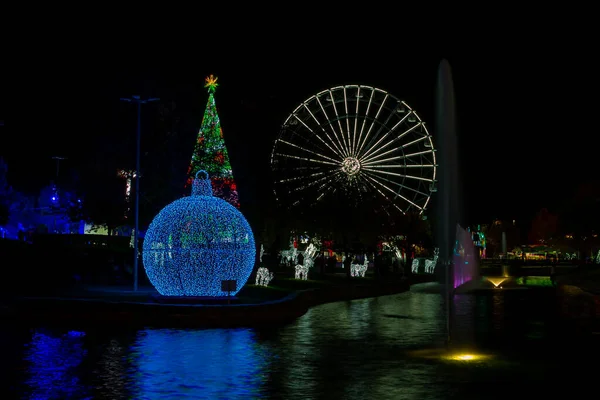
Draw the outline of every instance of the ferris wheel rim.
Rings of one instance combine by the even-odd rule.
[[[274,143],[271,154],[271,166],[273,171],[280,169],[279,165],[284,158],[294,163],[296,176],[275,180],[274,192],[278,201],[282,186],[290,186],[304,178],[299,174],[308,172],[312,180],[308,185],[313,186],[325,180],[341,185],[355,179],[362,181],[359,186],[373,191],[404,214],[411,209],[417,209],[420,215],[426,210],[437,183],[437,162],[432,138],[425,123],[414,109],[403,100],[382,89],[366,85],[337,85],[314,94],[303,101],[287,116]],[[304,139],[304,147],[297,144],[300,134],[292,134],[289,141],[283,135],[292,126],[301,125],[299,129],[307,131],[313,142]],[[417,145],[425,150],[405,154],[404,148]],[[413,130],[419,130],[411,135],[415,139],[398,147],[401,138],[408,137]],[[403,183],[407,180],[419,180],[430,183],[428,187],[421,184]],[[407,125],[408,121],[414,125],[398,134],[397,128]],[[407,173],[412,169],[420,169],[423,176]],[[379,118],[384,107],[387,120],[383,122]],[[402,109],[403,116],[391,116]],[[368,142],[373,127],[378,128]],[[412,199],[404,195],[413,191]],[[368,132],[364,132],[365,124],[369,124]],[[397,205],[401,202],[405,203],[404,209]],[[404,174],[393,171],[401,168]],[[371,107],[379,107],[375,114]],[[388,121],[393,121],[394,125],[389,127]],[[349,110],[349,106],[354,106],[356,110]],[[292,155],[294,151],[302,156]],[[288,147],[281,152],[280,147]],[[388,184],[392,185],[397,189],[392,189]],[[365,95],[370,98],[365,102]],[[376,95],[378,100],[372,101]]]

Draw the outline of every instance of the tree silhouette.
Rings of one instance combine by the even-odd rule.
[[[550,213],[547,208],[543,208],[536,215],[532,222],[528,238],[530,244],[543,244],[549,242],[557,232],[558,224],[558,219],[557,215]]]

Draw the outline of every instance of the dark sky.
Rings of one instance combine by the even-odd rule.
[[[119,98],[136,94],[160,98],[164,103],[176,102],[180,119],[180,139],[192,143],[197,133],[207,99],[204,78],[210,73],[220,77],[216,99],[225,135],[238,179],[246,180],[247,197],[261,203],[261,192],[267,189],[269,154],[279,127],[290,112],[302,101],[323,89],[344,84],[364,84],[381,88],[406,101],[427,121],[433,135],[436,69],[442,57],[449,59],[453,72],[458,115],[458,130],[465,204],[474,219],[486,222],[493,216],[527,216],[542,207],[559,205],[581,181],[592,179],[597,173],[595,137],[598,133],[596,118],[598,75],[593,69],[592,53],[579,51],[574,47],[558,49],[552,42],[495,48],[466,45],[459,48],[426,47],[417,54],[407,50],[319,49],[318,55],[311,46],[278,48],[274,50],[223,46],[212,52],[195,50],[186,45],[171,48],[163,43],[149,42],[135,51],[134,41],[90,46],[78,52],[71,47],[53,51],[43,66],[31,66],[31,78],[14,104],[15,112],[10,118],[4,108],[1,113],[6,126],[0,127],[2,138],[0,153],[9,163],[11,183],[18,188],[35,186],[52,178],[55,166],[52,156],[68,157],[61,165],[63,170],[76,169],[98,150],[93,143],[105,139],[117,147],[122,140],[124,157],[135,157],[131,146],[136,126],[123,120],[135,117],[135,110],[119,102]],[[143,106],[144,116],[157,112],[155,106]]]

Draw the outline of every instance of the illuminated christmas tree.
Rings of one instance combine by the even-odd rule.
[[[202,122],[195,145],[191,161],[187,174],[186,188],[190,187],[196,174],[199,170],[203,170],[207,172],[211,178],[212,187],[214,196],[221,198],[225,200],[234,206],[239,208],[239,203],[237,190],[235,182],[233,178],[232,170],[224,140],[220,122],[215,103],[214,94],[218,85],[217,80],[218,78],[211,75],[205,79],[205,86],[208,90],[209,96]]]

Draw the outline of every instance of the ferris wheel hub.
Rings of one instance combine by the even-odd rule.
[[[352,177],[359,173],[361,166],[361,165],[358,159],[354,157],[348,157],[343,160],[342,165],[342,170],[350,177]]]

